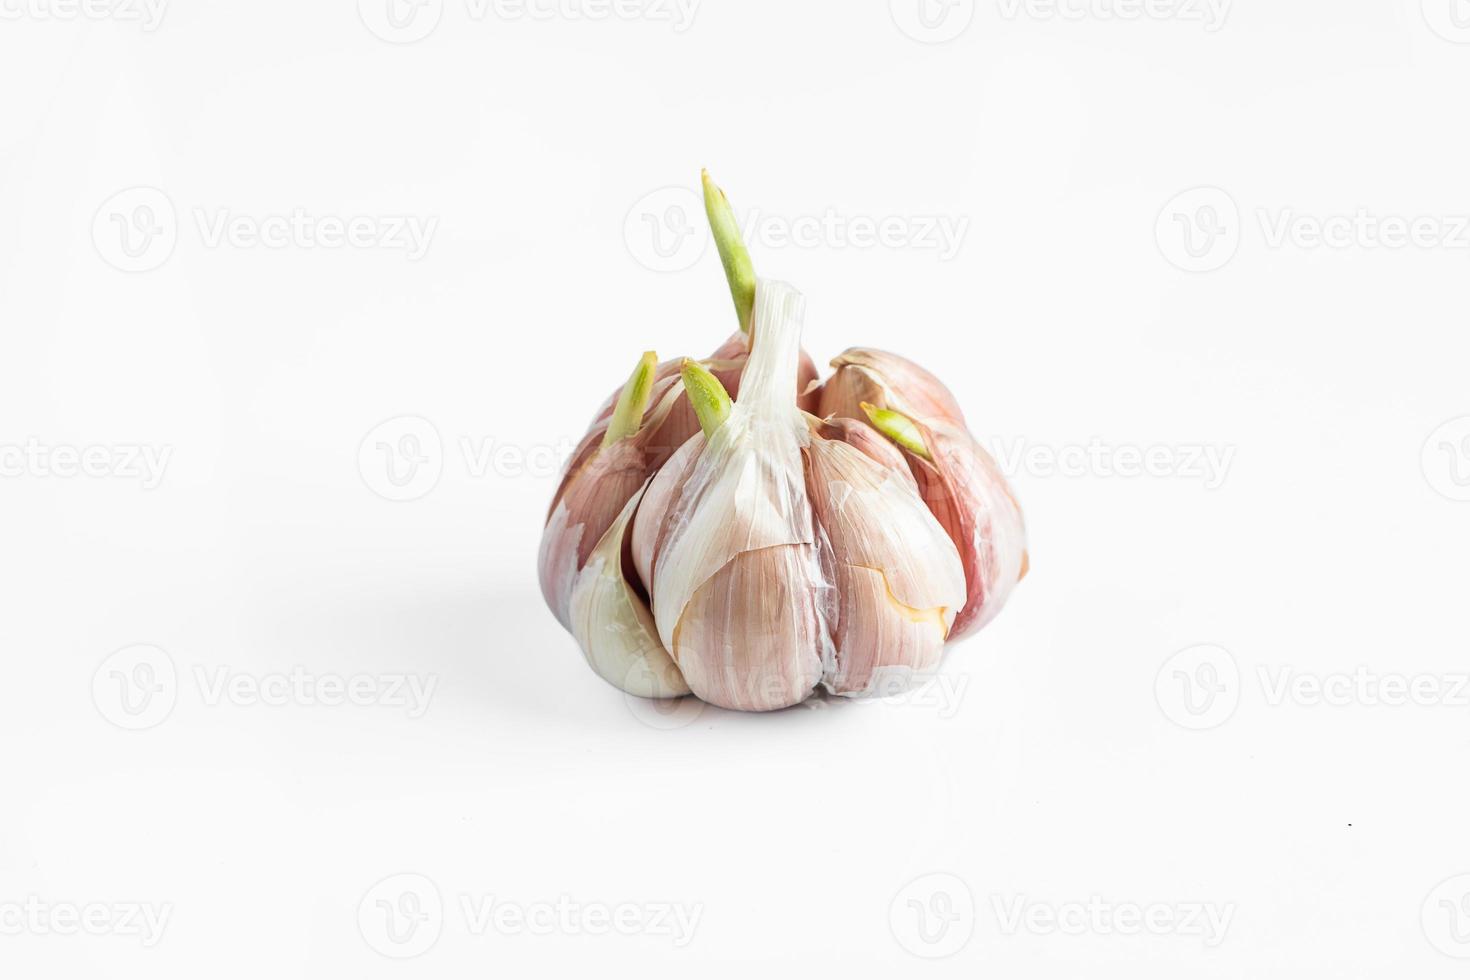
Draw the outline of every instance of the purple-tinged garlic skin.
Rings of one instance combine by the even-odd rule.
[[[936,419],[964,425],[964,417],[959,405],[946,386],[930,372],[902,356],[871,348],[853,347],[832,360],[834,374],[822,385],[816,414],[823,418],[838,417],[863,420],[862,402],[897,411],[915,420]]]
[[[951,629],[950,640],[958,640],[975,632],[993,620],[1029,567],[1025,526],[1020,508],[997,463],[962,426],[941,421],[917,423],[932,457],[928,460],[904,450],[923,499],[958,548],[964,565],[967,585],[967,599]]]
[[[672,411],[683,390],[668,387],[637,433],[604,446],[602,441],[609,425],[604,419],[584,439],[573,456],[552,503],[539,551],[539,576],[544,598],[563,626],[571,628],[568,605],[574,581],[590,555],[624,507],[650,477],[661,468],[674,451],[679,419]]]

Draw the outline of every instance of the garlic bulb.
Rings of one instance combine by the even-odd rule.
[[[728,202],[705,174],[705,201],[741,327],[709,360],[658,363],[646,353],[624,388],[600,409],[556,492],[541,544],[541,581],[548,603],[600,676],[629,693],[647,697],[697,696],[716,705],[739,710],[772,710],[799,703],[820,688],[845,697],[896,693],[935,669],[946,643],[990,620],[1026,569],[1025,544],[1019,509],[993,462],[968,435],[957,401],[932,375],[898,356],[854,347],[833,362],[837,372],[823,385],[801,347],[805,299],[786,283],[756,279]]]

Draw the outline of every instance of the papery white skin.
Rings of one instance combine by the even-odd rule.
[[[627,530],[647,486],[629,500],[590,555],[572,587],[569,606],[570,630],[594,671],[610,683],[628,693],[646,698],[672,698],[690,694],[690,689],[658,639],[655,623],[644,602],[629,585],[623,573],[623,552]]]
[[[804,700],[820,680],[830,644],[821,613],[823,593],[829,588],[817,557],[815,525],[807,498],[801,452],[811,436],[795,400],[803,297],[788,284],[762,281],[757,291],[753,321],[753,348],[741,382],[741,395],[724,423],[708,440],[672,503],[657,549],[650,592],[660,637],[695,694],[716,705],[746,710],[768,710]]]
[[[635,569],[641,582],[651,585],[655,551],[660,535],[667,523],[668,512],[704,447],[705,439],[701,432],[688,440],[652,478],[635,517],[632,534],[632,552]]]

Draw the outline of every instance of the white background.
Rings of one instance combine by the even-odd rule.
[[[633,1],[631,19],[574,6],[498,9],[445,0],[388,20],[386,3],[172,3],[151,23],[134,7],[77,9],[5,0],[0,28],[0,539],[6,675],[0,687],[0,972],[13,977],[358,977],[890,975],[1009,977],[1462,977],[1470,945],[1465,609],[1470,482],[1464,97],[1470,77],[1470,4],[1436,0],[1257,0],[1220,7],[1153,0],[1139,17],[1102,3],[935,2],[921,21],[916,0],[705,0],[692,11]],[[734,321],[714,250],[679,230],[701,166],[709,166],[748,221],[757,271],[795,282],[809,297],[807,348],[822,362],[853,343],[898,349],[948,379],[980,437],[1005,454],[1030,525],[1033,570],[996,623],[950,653],[939,684],[901,703],[827,704],[762,717],[631,703],[589,671],[538,595],[534,552],[555,476],[547,471],[642,352],[705,355]],[[301,230],[262,246],[248,232],[293,211],[314,222],[367,218],[359,244],[330,247]],[[520,931],[503,923],[555,903],[635,917],[643,932],[597,934],[580,918]],[[393,217],[434,224],[422,256],[395,246]],[[1158,446],[1154,475],[1119,475],[1112,463]],[[128,902],[168,915],[160,935],[123,920]],[[813,247],[781,238],[816,221],[845,229]],[[922,231],[937,219],[966,229],[950,255]],[[654,921],[674,905],[699,914],[690,936]],[[98,935],[67,934],[65,909],[96,916]],[[361,703],[322,703],[334,685],[357,684]],[[1208,450],[1229,461],[1213,479],[1190,460]],[[875,245],[859,229],[889,217],[892,237]],[[1390,230],[1421,217],[1417,244]],[[90,475],[66,459],[94,446]],[[471,915],[492,901],[502,927]]]

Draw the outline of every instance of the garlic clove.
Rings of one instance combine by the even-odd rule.
[[[575,577],[622,508],[652,474],[660,468],[686,436],[670,430],[680,423],[674,411],[683,389],[666,385],[658,402],[645,413],[643,406],[653,397],[655,360],[650,352],[640,360],[609,418],[585,437],[574,456],[553,499],[538,557],[540,585],[549,607],[564,626],[569,626],[569,601]]]
[[[898,411],[914,419],[926,421],[936,419],[964,425],[963,414],[956,400],[943,383],[931,373],[904,357],[880,350],[854,347],[835,358],[830,362],[835,372],[822,387],[816,414],[822,417],[836,416],[861,420],[865,417],[860,407],[863,402]]]
[[[833,574],[837,609],[833,625],[833,655],[824,672],[824,686],[834,693],[846,695],[892,694],[938,664],[952,623],[967,597],[964,570],[956,547],[921,499],[911,476],[869,457],[849,443],[818,438],[806,449],[810,497]]]
[[[691,690],[706,702],[732,710],[765,711],[788,707],[805,700],[821,681],[826,640],[819,608],[819,571],[810,545],[781,545],[740,552],[695,590],[677,618],[670,650]]]
[[[905,446],[903,450],[919,488],[919,494],[958,549],[965,568],[967,599],[950,630],[951,641],[974,633],[993,619],[1004,605],[1014,587],[1030,569],[1023,514],[998,464],[961,425],[939,421],[920,423],[868,406],[872,424],[902,445],[918,436],[924,453]]]
[[[685,442],[653,477],[634,518],[632,533],[632,555],[636,573],[645,589],[651,589],[657,542],[668,518],[668,511],[704,446],[704,436],[697,434]]]
[[[593,549],[631,496],[642,486],[656,465],[642,447],[630,439],[599,451],[568,484],[543,532],[540,555],[540,572],[543,594],[552,610],[564,625],[568,625],[568,603],[574,578],[586,563]]]
[[[630,694],[648,698],[672,698],[690,694],[689,687],[658,639],[655,624],[648,608],[626,579],[624,557],[629,527],[647,485],[630,498],[599,541],[574,581],[569,602],[569,628],[593,670],[613,685]]]
[[[802,452],[811,436],[796,400],[803,298],[788,284],[762,281],[757,289],[752,324],[754,344],[741,384],[740,399],[729,405],[706,372],[685,371],[685,387],[702,389],[691,401],[705,426],[705,439],[672,493],[655,543],[650,594],[659,636],[696,694],[719,705],[746,710],[767,710],[798,703],[817,685],[831,645],[820,612],[829,585],[817,553],[815,528],[806,490]]]

